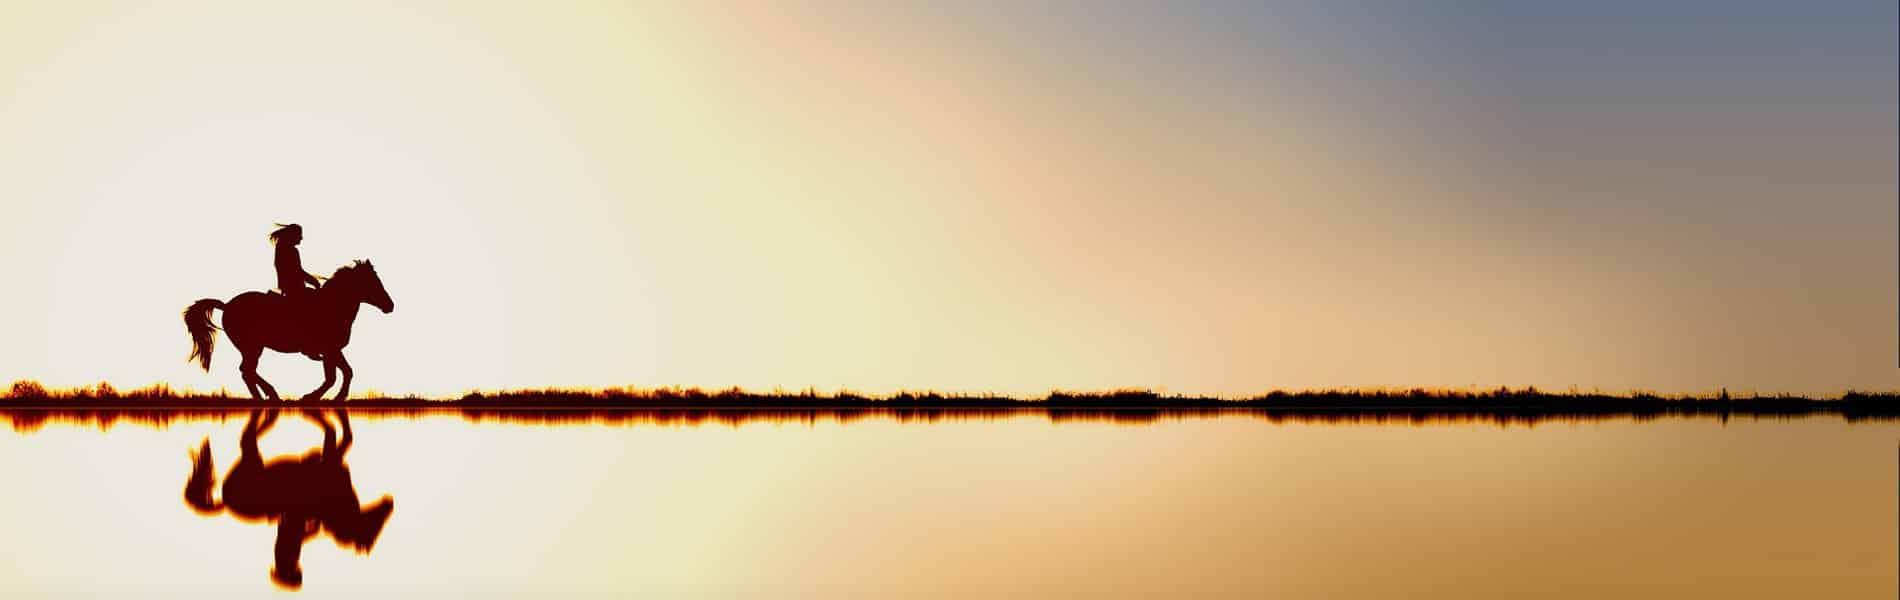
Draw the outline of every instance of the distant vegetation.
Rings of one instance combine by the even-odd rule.
[[[819,393],[815,391],[759,393],[736,388],[714,391],[691,388],[613,388],[597,390],[548,389],[469,393],[457,398],[389,397],[372,395],[343,403],[260,403],[230,395],[180,392],[162,385],[122,391],[107,385],[52,391],[24,380],[0,393],[0,411],[19,429],[51,419],[106,424],[120,418],[164,424],[174,418],[222,417],[235,411],[278,406],[346,406],[353,410],[403,415],[458,413],[471,420],[500,420],[541,423],[598,422],[698,423],[705,420],[736,423],[751,420],[848,420],[877,416],[906,420],[1005,418],[1042,414],[1053,420],[1134,422],[1219,416],[1248,416],[1270,420],[1389,423],[1472,422],[1527,424],[1548,420],[1685,417],[1786,418],[1835,415],[1849,420],[1900,420],[1900,392],[1850,392],[1831,398],[1745,394],[1662,395],[1651,393],[1546,392],[1535,388],[1478,390],[1378,389],[1279,391],[1243,398],[1167,395],[1144,390],[1089,392],[1056,391],[1036,398],[908,391],[879,396],[849,392]]]

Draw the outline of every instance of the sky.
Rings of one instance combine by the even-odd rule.
[[[1140,387],[1179,393],[1241,395],[1279,388],[1398,386],[1823,393],[1900,387],[1900,210],[1896,210],[1896,8],[1894,2],[1304,3],[802,3],[801,7],[700,3],[387,3],[81,2],[0,5],[0,380],[241,389],[233,350],[223,338],[209,375],[191,364],[179,312],[193,300],[271,288],[271,223],[302,223],[305,268],[323,274],[352,259],[372,258],[398,309],[363,312],[348,352],[361,391],[437,394],[492,388],[614,385],[1004,392]],[[268,355],[262,373],[285,389],[315,385],[320,368],[296,355]]]

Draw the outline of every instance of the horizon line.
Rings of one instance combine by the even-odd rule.
[[[455,395],[390,394],[369,388],[344,402],[352,405],[370,401],[381,403],[486,404],[498,400],[567,400],[635,402],[647,404],[655,400],[703,400],[839,401],[847,404],[874,403],[895,406],[921,402],[1038,404],[1051,405],[1098,400],[1121,404],[1141,400],[1172,404],[1184,403],[1234,406],[1314,398],[1406,401],[1439,400],[1462,401],[1510,399],[1689,402],[1780,401],[1832,402],[1875,399],[1900,400],[1900,390],[1858,390],[1850,388],[1837,394],[1818,395],[1750,390],[1732,394],[1726,387],[1704,392],[1666,393],[1638,387],[1618,393],[1570,386],[1567,390],[1547,390],[1534,386],[1463,387],[1386,386],[1273,389],[1248,395],[1182,394],[1137,387],[1123,387],[1098,390],[1073,390],[1056,388],[1040,394],[1024,395],[996,392],[954,392],[905,389],[881,394],[860,392],[846,387],[822,392],[812,385],[792,392],[778,386],[769,391],[755,391],[737,385],[709,390],[696,386],[596,386],[471,389]],[[31,379],[15,381],[0,391],[0,401],[138,400],[143,401],[239,401],[259,405],[222,387],[212,392],[160,382],[123,390],[105,381],[91,385],[49,388]],[[261,405],[309,404],[313,401],[284,400]],[[338,404],[330,400],[317,400],[318,404]]]

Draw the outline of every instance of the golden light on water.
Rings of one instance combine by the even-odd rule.
[[[1605,586],[1661,586],[1723,596],[1856,595],[1893,589],[1894,547],[1879,531],[1893,531],[1891,430],[1829,420],[1597,422],[1524,428],[1450,424],[1409,428],[1204,418],[1127,426],[1024,418],[916,424],[889,420],[656,427],[470,425],[454,415],[389,419],[358,413],[347,465],[364,503],[388,494],[396,507],[372,552],[360,555],[319,537],[303,547],[304,597],[528,591],[719,595],[754,593],[807,597],[1024,593],[1046,597],[1175,594],[1324,594],[1343,598],[1431,595],[1599,597]],[[141,587],[243,598],[268,591],[274,525],[194,514],[179,497],[191,465],[187,451],[208,438],[220,477],[235,459],[241,416],[222,422],[182,421],[160,430],[119,425],[104,432],[60,425],[0,438],[0,480],[33,483],[31,492],[0,496],[0,523],[10,534],[0,553],[0,582],[27,595]],[[320,443],[318,429],[288,412],[260,444],[266,457],[300,453]]]

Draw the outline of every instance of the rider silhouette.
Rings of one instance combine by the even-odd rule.
[[[181,316],[193,347],[188,357],[209,372],[216,331],[222,330],[242,356],[238,368],[254,401],[281,400],[275,389],[258,372],[258,362],[265,350],[300,354],[324,364],[324,384],[301,399],[316,400],[335,382],[335,373],[342,373],[342,385],[335,400],[345,400],[354,372],[343,355],[361,305],[371,306],[387,314],[394,310],[394,302],[369,259],[357,260],[338,268],[328,280],[303,272],[296,247],[303,239],[301,226],[281,225],[268,237],[276,247],[274,266],[282,292],[246,291],[227,300],[201,298],[188,305]],[[222,328],[211,323],[215,312],[224,311]],[[320,283],[322,288],[312,291],[309,283]]]
[[[299,300],[323,285],[321,281],[315,276],[303,270],[297,245],[304,239],[301,225],[294,224],[280,224],[278,229],[272,232],[269,237],[275,248],[274,263],[279,291],[294,302]]]
[[[303,270],[297,247],[303,239],[303,231],[300,225],[294,224],[279,224],[279,228],[268,235],[275,249],[273,261],[276,275],[278,289],[289,302],[294,312],[309,312],[309,299],[322,284],[319,278]],[[303,355],[314,360],[321,360],[321,355],[314,351],[306,351]]]

